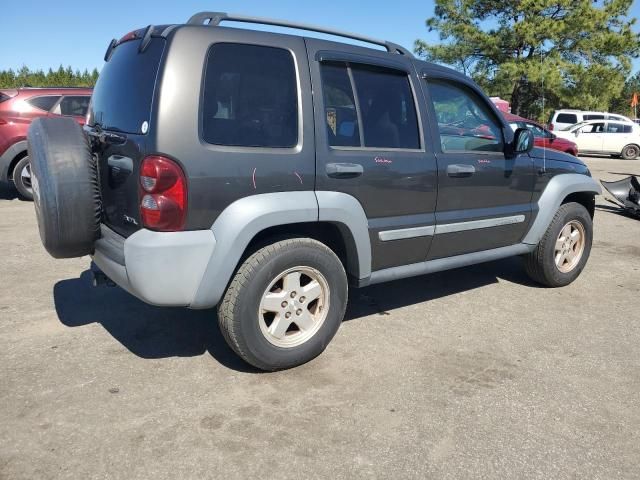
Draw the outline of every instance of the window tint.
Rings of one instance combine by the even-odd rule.
[[[606,132],[609,133],[631,133],[632,131],[632,127],[631,125],[616,123],[609,123]]]
[[[55,104],[60,98],[60,96],[38,96],[40,97],[35,97],[27,99],[26,102],[34,107],[48,112]]]
[[[416,109],[408,77],[404,72],[379,67],[329,62],[321,65],[325,114],[329,144],[333,146],[360,146],[374,148],[391,148],[420,149],[420,141]],[[356,109],[353,88],[349,74],[350,69],[358,100]],[[362,126],[357,122],[361,118]]]
[[[326,123],[329,146],[348,146],[357,147],[361,146],[359,131],[358,118],[352,88],[347,69],[345,64],[321,63],[321,73]]]
[[[586,114],[584,115],[583,116],[583,120],[597,120],[604,119],[606,115],[602,114]]]
[[[139,53],[140,40],[133,40],[125,42],[117,46],[108,62],[104,64],[92,95],[90,119],[90,124],[99,123],[103,128],[131,133],[142,133],[142,122],[148,122],[150,114],[157,73],[164,48],[165,40],[160,38],[153,38],[144,52]]]
[[[468,88],[450,82],[438,81],[429,81],[429,87],[430,95],[435,109],[440,135],[442,151],[474,151],[503,152],[502,127],[492,113],[489,106],[476,94]]]
[[[209,144],[254,147],[294,147],[298,142],[298,110],[296,72],[292,55],[288,50],[270,47],[229,43],[215,45],[209,50],[205,78],[203,108],[203,137]]]
[[[82,116],[86,115],[89,105],[90,97],[86,96],[65,96],[56,108],[56,113],[67,116]]]
[[[419,134],[416,111],[412,93],[407,73],[394,70],[359,65],[352,67],[352,71],[363,124],[364,140],[364,147],[420,149]]]
[[[577,116],[574,114],[573,114],[562,113],[558,114],[555,122],[560,123],[573,124],[577,123]]]

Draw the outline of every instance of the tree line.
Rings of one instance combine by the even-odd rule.
[[[634,32],[636,20],[631,13],[632,0],[435,0],[435,14],[425,22],[428,30],[439,33],[440,42],[434,45],[418,39],[415,43],[415,52],[426,60],[451,66],[472,77],[490,96],[498,96],[511,102],[512,113],[546,122],[551,111],[560,108],[574,108],[631,114],[630,102],[634,91],[640,92],[640,76],[631,76],[632,60],[640,55],[640,35]]]
[[[65,67],[61,64],[57,70],[50,68],[45,72],[43,69],[33,70],[25,66],[15,71],[12,69],[4,70],[0,70],[0,88],[37,87],[93,87],[97,80],[99,73],[96,67],[91,72],[87,69],[81,71],[77,69],[73,70],[71,66]]]

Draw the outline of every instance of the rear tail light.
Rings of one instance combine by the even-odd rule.
[[[147,228],[158,231],[178,231],[183,229],[186,220],[187,202],[187,185],[184,173],[178,164],[172,160],[163,156],[153,155],[144,158],[140,171],[140,212],[143,225]]]

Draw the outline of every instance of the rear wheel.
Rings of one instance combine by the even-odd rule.
[[[631,160],[637,158],[640,154],[640,148],[636,145],[628,145],[623,148],[623,149],[621,153],[621,157],[626,160]]]
[[[27,156],[21,158],[15,166],[13,172],[13,179],[14,185],[21,198],[25,200],[33,200],[32,180],[31,167],[29,157]]]
[[[247,362],[261,370],[276,370],[290,368],[307,362],[321,353],[335,334],[344,316],[347,299],[347,283],[346,274],[340,260],[326,245],[309,238],[297,238],[277,242],[260,249],[248,258],[241,266],[228,288],[218,310],[219,323],[224,337],[232,349]]]
[[[534,281],[549,287],[559,287],[567,285],[575,280],[580,274],[586,264],[590,253],[592,242],[592,220],[587,210],[583,205],[574,202],[561,205],[536,249],[525,257],[525,265],[527,273]]]

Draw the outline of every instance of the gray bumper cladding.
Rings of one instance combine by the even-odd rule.
[[[125,240],[103,226],[103,238],[97,242],[93,258],[95,263],[110,279],[133,295],[150,304],[161,306],[190,306],[195,296],[205,271],[208,259],[212,257],[216,244],[216,240],[211,230],[163,233],[146,230],[140,230]]]

